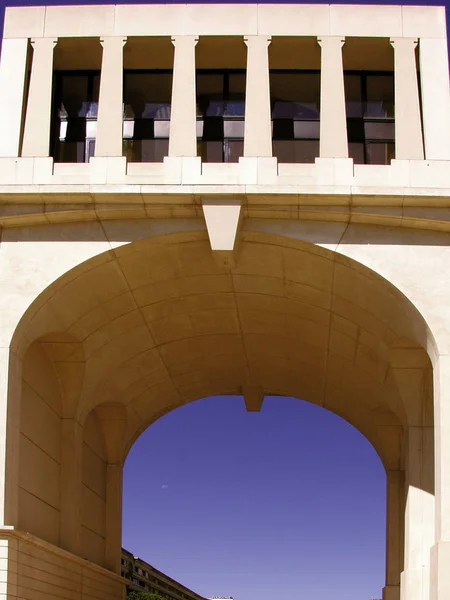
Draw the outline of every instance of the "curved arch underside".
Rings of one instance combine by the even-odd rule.
[[[107,451],[121,461],[139,434],[159,416],[187,402],[215,394],[240,394],[246,389],[260,390],[262,394],[291,395],[323,406],[352,422],[373,444],[387,468],[399,468],[402,427],[407,425],[410,411],[398,393],[391,366],[391,351],[403,347],[421,348],[426,338],[426,324],[408,300],[386,280],[350,259],[311,244],[263,234],[245,232],[240,235],[237,264],[232,270],[219,265],[214,259],[205,232],[163,236],[121,246],[78,266],[50,286],[32,305],[19,326],[15,341],[22,356],[33,341],[40,339],[41,348],[52,361],[62,389],[62,413],[83,420],[95,409],[103,420],[121,421]]]

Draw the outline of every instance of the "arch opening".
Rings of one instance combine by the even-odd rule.
[[[318,406],[292,398],[267,396],[259,413],[246,411],[243,396],[216,396],[199,400],[178,408],[157,421],[137,439],[126,460],[124,471],[123,546],[142,559],[204,597],[216,595],[239,597],[272,597],[282,589],[285,596],[324,598],[333,595],[350,599],[380,597],[384,582],[386,473],[374,449],[358,431],[340,418]],[[171,590],[163,589],[135,573],[131,576],[122,565],[123,574],[129,578],[129,589],[145,589],[172,599]]]

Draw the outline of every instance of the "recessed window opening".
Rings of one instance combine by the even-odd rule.
[[[94,154],[97,128],[98,100],[99,96],[101,53],[101,47],[98,39],[90,38],[63,38],[58,41],[54,54],[53,96],[50,151],[55,162],[74,163],[88,162]]]
[[[280,163],[314,163],[315,159],[319,154],[320,108],[320,71],[296,71],[270,70],[273,153]]]
[[[395,156],[395,110],[394,93],[393,50],[388,39],[356,38],[348,38],[343,48],[345,93],[346,97],[347,127],[349,148],[349,156],[358,164],[388,165]]]
[[[319,155],[320,105],[320,48],[316,37],[277,36],[272,38],[269,49],[270,82],[273,152],[280,163],[313,163]]]
[[[214,163],[236,163],[243,154],[244,136],[245,99],[247,54],[245,45],[242,37],[216,36],[201,36],[196,51],[197,137],[197,152],[203,162]]]
[[[145,162],[156,163],[161,162],[168,154],[170,123],[174,49],[169,37],[130,37],[124,47],[124,74],[123,97],[124,104],[123,123],[123,153],[127,158],[128,162]]]
[[[124,73],[124,113],[123,136],[123,151],[129,162],[162,162],[168,151],[171,109],[172,71],[141,71],[131,70]]]
[[[55,99],[56,115],[55,113],[52,153],[55,162],[74,163],[88,162],[94,154],[97,129],[97,121],[100,71],[72,72],[66,72],[60,71],[55,74]]]
[[[201,156],[203,162],[216,163],[237,163],[240,156],[243,156],[245,107],[245,80],[246,76],[244,71],[197,70],[196,82],[197,86],[197,139],[198,155]]]
[[[369,164],[388,165],[395,156],[395,129],[394,106],[394,78],[393,73],[383,72],[355,73],[347,72],[344,77],[346,93],[347,127],[349,146],[349,156],[354,159],[355,164]]]

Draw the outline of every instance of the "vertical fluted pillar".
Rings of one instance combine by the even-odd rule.
[[[33,55],[25,123],[23,140],[22,157],[48,157],[50,144],[51,112],[53,76],[53,62],[54,48],[57,42],[57,38],[37,38],[30,40],[33,47]]]
[[[197,157],[196,109],[196,80],[195,57],[195,47],[198,41],[198,36],[172,36],[172,42],[175,48],[174,57],[170,131],[169,138],[169,157]]]
[[[120,157],[123,153],[123,48],[127,38],[120,37],[105,37],[100,40],[103,47],[98,109],[97,132],[95,150],[95,157]]]
[[[417,43],[417,39],[411,38],[391,38],[391,43],[394,49],[394,56],[395,72],[394,76],[395,84],[395,159],[411,159],[420,160],[424,158],[421,118],[415,50]]]
[[[348,148],[344,81],[342,47],[345,40],[339,36],[327,36],[317,39],[321,49],[321,95],[320,118],[320,158],[348,158]]]
[[[271,38],[266,36],[249,36],[243,39],[247,46],[247,62],[246,85],[244,145],[244,157],[272,157],[272,139],[270,93],[268,50]]]
[[[0,60],[0,157],[19,157],[19,152],[22,127],[22,117],[24,101],[24,92],[27,62],[28,39],[3,39]]]

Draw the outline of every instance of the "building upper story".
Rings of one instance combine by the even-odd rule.
[[[166,600],[205,600],[204,598],[162,572],[156,569],[150,564],[126,550],[122,548],[121,563],[121,575],[128,580],[128,590],[144,591],[157,594]]]
[[[392,206],[417,205],[417,196],[439,206],[450,193],[450,101],[445,8],[428,6],[397,6],[278,4],[145,4],[139,5],[67,6],[6,8],[0,70],[0,201],[26,203],[38,193],[46,203],[70,202],[90,204],[111,202],[114,193],[125,203],[165,203],[168,196],[178,199],[180,211],[188,211],[197,196],[223,194],[244,197],[283,196],[284,207],[299,196],[313,204],[319,197],[336,198],[335,205],[367,204],[375,195],[389,196]]]

